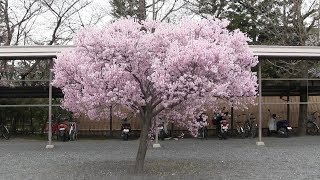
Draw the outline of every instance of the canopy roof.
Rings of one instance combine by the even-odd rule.
[[[259,57],[259,60],[270,59],[290,59],[313,60],[320,60],[320,46],[273,46],[255,45],[251,45],[250,47],[255,55]],[[34,59],[48,60],[49,59],[56,58],[56,55],[61,52],[71,50],[76,46],[0,46],[0,60]],[[4,87],[0,87],[0,98],[8,97],[17,98],[28,98],[32,97],[37,98],[44,98],[48,97],[49,92],[47,86],[40,86],[38,87],[16,87],[12,88]],[[283,84],[279,86],[275,86],[267,83],[263,83],[262,90],[262,96],[281,96],[290,94],[291,95],[299,95],[300,91],[303,87],[297,86],[291,83]],[[308,91],[309,95],[320,95],[319,88],[320,90],[320,82],[315,79],[313,82],[308,84]],[[52,96],[55,98],[63,97],[61,90],[54,88]]]
[[[250,47],[255,55],[262,59],[266,59],[266,58],[270,59],[290,58],[290,59],[294,58],[305,59],[320,59],[320,46],[275,46],[255,45],[251,45]],[[68,50],[72,50],[75,46],[50,46],[0,46],[0,60],[7,59],[42,59],[55,58],[57,53]]]

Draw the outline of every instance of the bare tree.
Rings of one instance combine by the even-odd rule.
[[[29,25],[34,23],[35,17],[39,15],[41,12],[41,7],[38,3],[38,0],[36,0],[24,1],[20,0],[18,4],[20,5],[19,8],[14,8],[10,5],[8,0],[0,0],[0,15],[1,13],[0,19],[1,27],[3,27],[3,31],[2,29],[1,34],[0,42],[1,44],[6,46],[11,45],[18,45],[20,39],[27,35],[29,31],[27,30]]]
[[[15,2],[7,0],[0,0],[0,43],[3,45],[22,45],[35,44],[42,45],[46,44],[50,45],[59,44],[65,44],[72,40],[72,37],[79,28],[98,23],[106,14],[92,10],[92,14],[88,14],[90,6],[92,1],[86,0],[31,0],[27,1],[23,0],[15,0]],[[10,75],[11,74],[10,67],[17,74],[17,78],[26,79],[32,77],[35,70],[45,66],[41,60],[30,60],[19,64],[19,68],[15,63],[12,64],[8,61],[1,61],[1,78],[10,79]],[[50,29],[42,34],[40,32],[44,29]],[[46,38],[49,34],[50,38]]]
[[[161,0],[154,0],[151,4],[147,6],[150,9],[151,6],[153,8],[147,12],[152,12],[152,19],[162,21],[170,21],[170,16],[177,12],[185,7],[186,7],[187,3],[182,0],[175,0],[171,1]]]
[[[59,40],[62,39],[62,35],[65,27],[68,27],[68,20],[69,20],[74,16],[78,15],[79,12],[90,4],[90,1],[86,0],[62,0],[64,1],[58,0],[41,0],[41,2],[44,6],[52,14],[54,18],[54,22],[52,22],[54,25],[50,40],[49,39],[48,45],[52,45],[58,43]],[[68,35],[66,35],[67,38],[71,36],[69,33]]]
[[[86,0],[85,1],[79,0],[41,0],[40,2],[53,16],[54,21],[52,22],[54,25],[52,28],[53,30],[51,34],[51,37],[47,44],[50,45],[58,44],[62,44],[67,41],[72,39],[72,36],[75,31],[74,29],[71,32],[69,28],[74,28],[70,24],[70,20],[74,17],[72,16],[77,16],[79,12],[90,4],[90,2]],[[27,75],[28,75],[43,61],[39,60],[37,60],[33,63],[31,67],[27,69],[20,74],[21,78],[21,79],[25,79]]]

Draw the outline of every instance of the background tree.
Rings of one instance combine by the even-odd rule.
[[[116,18],[125,17],[130,17],[137,18],[138,6],[138,0],[111,0],[110,3],[112,8],[111,13],[112,16]]]
[[[131,17],[136,18],[141,21],[149,18],[150,19],[162,21],[169,21],[172,16],[173,20],[176,15],[175,13],[182,9],[186,4],[183,0],[175,0],[171,1],[165,0],[128,0],[130,1],[122,0],[111,0],[110,3],[112,9],[111,11],[111,15],[116,19],[120,18],[121,17]]]
[[[195,14],[200,16],[207,19],[208,15],[217,18],[221,18],[226,17],[228,9],[231,4],[231,2],[227,0],[185,0],[185,1],[187,4],[185,8],[186,8]]]
[[[38,3],[38,0],[22,1],[18,1],[14,2],[6,0],[0,0],[0,12],[1,16],[0,17],[1,29],[0,40],[1,44],[6,46],[11,45],[17,45],[19,41],[22,37],[26,37],[28,35],[29,27],[33,24],[35,17],[41,13],[41,7]],[[19,11],[17,7],[17,6],[20,6]]]

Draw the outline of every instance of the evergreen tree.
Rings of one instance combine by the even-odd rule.
[[[117,19],[117,18],[124,17],[132,17],[137,18],[138,8],[138,0],[112,0],[110,2],[112,9],[112,16]]]

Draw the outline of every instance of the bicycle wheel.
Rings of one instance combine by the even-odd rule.
[[[164,132],[165,131],[161,130],[159,135],[159,139],[162,140],[164,140]]]
[[[318,128],[314,123],[315,122],[308,122],[306,128],[308,136],[309,135],[314,135],[318,134],[319,129]]]
[[[204,130],[204,138],[207,139],[208,139],[208,129],[206,127]]]
[[[245,128],[240,127],[238,131],[239,137],[243,139],[244,139],[246,135],[244,129]]]
[[[257,136],[257,128],[258,130],[257,125],[254,121],[251,125],[251,137],[254,138]]]
[[[8,128],[4,126],[2,126],[1,131],[3,137],[7,140],[11,137],[10,136]]]
[[[70,141],[74,141],[75,139],[75,132],[73,130],[70,135],[69,133],[69,135],[70,139],[69,137]]]
[[[280,136],[288,138],[289,136],[287,129],[283,127],[281,127],[278,131],[278,135],[280,135]]]
[[[244,125],[244,135],[245,137],[249,137],[251,134],[251,130],[249,122],[246,122]]]

